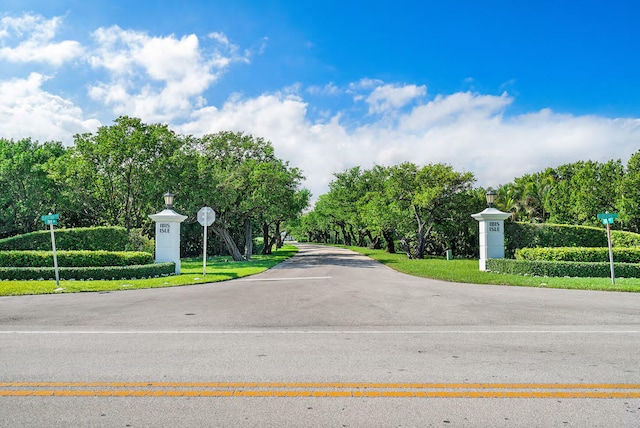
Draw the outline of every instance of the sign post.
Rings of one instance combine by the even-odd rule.
[[[612,244],[610,228],[610,224],[613,224],[614,219],[618,217],[618,213],[611,213],[605,212],[605,213],[597,215],[597,218],[601,220],[604,225],[606,225],[608,244],[611,278],[612,284],[615,284],[614,273],[614,264],[613,259]]]
[[[207,246],[207,227],[213,224],[215,220],[215,212],[212,208],[208,207],[204,207],[199,210],[197,215],[198,221],[204,227],[203,246],[203,277],[206,276],[206,268]]]
[[[41,216],[41,219],[45,224],[50,226],[50,231],[51,237],[54,266],[56,285],[58,287],[60,286],[59,281],[59,271],[57,261],[56,246],[55,244],[54,225],[57,225],[59,217],[59,214],[55,214],[49,213],[50,214]]]

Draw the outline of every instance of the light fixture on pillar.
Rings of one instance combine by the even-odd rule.
[[[497,196],[495,191],[491,190],[489,190],[486,194],[486,200],[489,208],[493,208],[496,197]]]
[[[173,208],[173,204],[174,196],[176,196],[169,191],[167,193],[163,195],[165,203],[166,209],[171,209]]]

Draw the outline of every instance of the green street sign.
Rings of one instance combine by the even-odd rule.
[[[45,215],[41,216],[41,220],[46,224],[44,225],[57,225],[59,217],[59,214],[47,214],[49,215]]]
[[[614,219],[619,217],[617,213],[610,213],[606,212],[608,213],[603,213],[597,214],[597,218],[601,220],[603,224],[603,225],[612,224],[614,223]]]

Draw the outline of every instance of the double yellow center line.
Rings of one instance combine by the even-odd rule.
[[[97,396],[108,397],[342,397],[365,398],[385,397],[406,398],[557,398],[627,399],[640,398],[640,384],[585,384],[513,383],[324,383],[278,382],[0,382],[0,397],[14,396],[93,397]]]

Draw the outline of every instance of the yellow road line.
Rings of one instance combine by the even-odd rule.
[[[537,383],[361,383],[265,382],[0,382],[0,397],[43,397],[185,397],[336,397],[359,398],[523,398],[546,399],[552,398],[631,399],[640,398],[640,384],[606,383],[567,383],[563,384]]]
[[[156,388],[160,387],[169,388],[323,388],[346,389],[561,389],[565,390],[572,389],[607,389],[624,390],[629,389],[640,390],[640,384],[629,384],[615,383],[611,384],[595,383],[567,383],[563,384],[541,383],[321,383],[293,382],[0,382],[0,388],[18,388],[22,387],[35,388],[65,387],[72,388],[82,387],[87,388],[103,387],[114,388]]]

